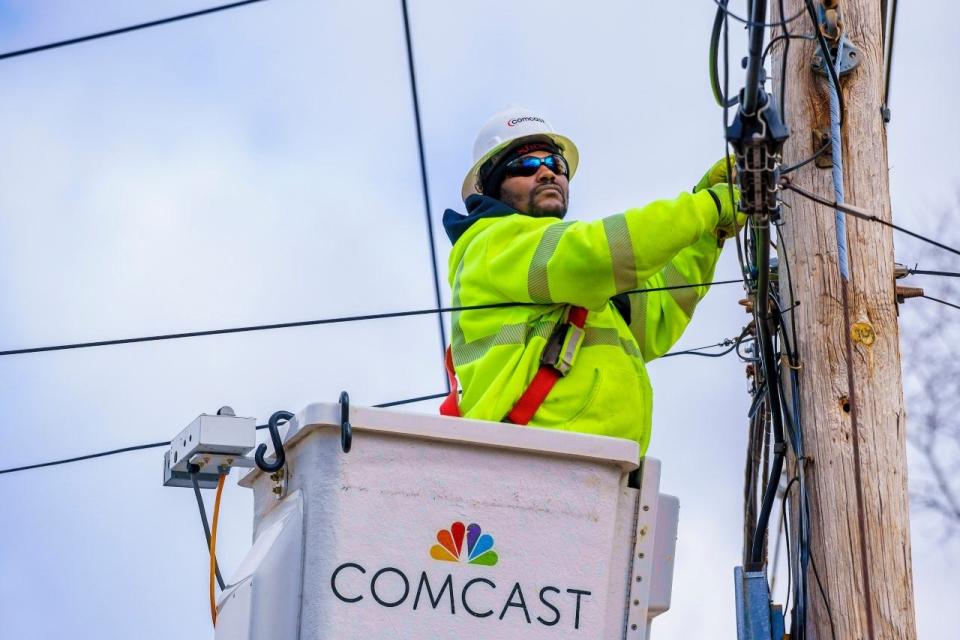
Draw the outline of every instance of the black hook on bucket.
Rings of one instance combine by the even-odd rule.
[[[344,390],[340,395],[339,401],[340,407],[341,445],[343,453],[348,453],[352,445],[352,427],[349,421],[349,394]]]
[[[264,443],[259,445],[255,453],[255,460],[257,465],[262,471],[269,472],[273,472],[277,471],[283,467],[285,463],[285,454],[282,441],[278,429],[278,425],[280,421],[289,421],[295,415],[288,411],[281,410],[274,413],[270,418],[268,422],[268,426],[270,437],[274,447],[275,455],[275,461],[271,463],[266,462],[265,457],[265,453],[268,446]]]

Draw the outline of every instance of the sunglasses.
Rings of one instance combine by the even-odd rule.
[[[534,175],[539,169],[541,165],[546,166],[549,170],[558,175],[569,176],[569,170],[566,160],[561,156],[556,154],[552,154],[542,158],[534,156],[524,156],[511,161],[505,165],[505,172],[507,177],[519,176],[528,177]]]

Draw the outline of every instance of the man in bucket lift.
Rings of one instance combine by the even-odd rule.
[[[461,187],[468,215],[447,209],[442,222],[453,245],[448,265],[454,307],[511,303],[527,304],[455,312],[452,316],[452,339],[446,358],[453,390],[441,407],[441,414],[636,439],[643,455],[649,442],[653,394],[644,363],[665,354],[684,331],[699,300],[708,292],[706,285],[634,294],[630,291],[711,282],[724,238],[736,234],[746,218],[735,209],[727,181],[727,160],[716,163],[693,190],[672,200],[661,200],[592,222],[563,221],[568,205],[568,185],[578,166],[578,150],[571,140],[556,133],[540,115],[523,109],[511,109],[493,116],[479,133],[474,146],[474,162]],[[464,387],[458,399],[457,376]]]

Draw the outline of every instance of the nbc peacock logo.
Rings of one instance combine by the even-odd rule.
[[[490,534],[482,532],[481,528],[478,524],[472,523],[467,527],[461,522],[457,521],[452,523],[449,529],[442,529],[437,532],[436,538],[439,544],[433,545],[430,550],[431,557],[437,560],[451,562],[466,562],[470,564],[492,566],[496,565],[499,559],[497,552],[493,550],[494,540]],[[463,548],[466,541],[466,549]]]

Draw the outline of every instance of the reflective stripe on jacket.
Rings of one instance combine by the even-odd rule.
[[[720,251],[715,229],[718,219],[717,204],[706,191],[661,201],[592,222],[575,222],[503,212],[466,219],[448,211],[459,220],[449,261],[449,276],[455,307],[513,302],[536,303],[532,305],[456,312],[452,316],[452,351],[456,372],[464,391],[459,405],[465,418],[502,421],[538,370],[541,353],[556,323],[563,321],[569,304],[588,308],[586,334],[569,374],[558,381],[530,425],[635,439],[644,453],[649,442],[653,394],[644,364],[668,351],[684,331],[699,300],[706,294],[707,286],[629,295],[629,313],[620,314],[610,298],[631,290],[710,282]]]

